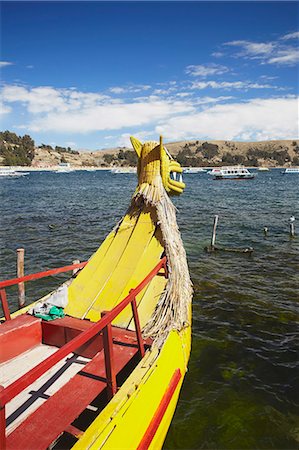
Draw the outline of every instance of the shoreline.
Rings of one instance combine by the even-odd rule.
[[[119,169],[132,172],[137,171],[137,167],[133,166],[109,166],[105,167],[91,166],[71,166],[66,169],[70,169],[70,171],[110,171]],[[48,172],[59,171],[63,172],[64,167],[59,166],[43,167],[19,166],[8,166],[0,165],[0,169],[6,169],[13,170],[21,172],[31,172],[46,171]],[[233,167],[236,165],[224,165],[222,166],[182,166],[183,170],[190,169],[198,169],[211,170],[215,168]],[[297,168],[297,166],[287,166],[289,165],[272,167],[266,166],[245,166],[241,166],[252,170],[257,170],[262,167],[266,167],[270,170],[277,169],[283,169],[292,167]]]

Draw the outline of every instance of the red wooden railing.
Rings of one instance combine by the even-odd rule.
[[[116,374],[114,368],[113,353],[112,348],[113,344],[112,337],[112,321],[130,304],[131,304],[140,356],[143,357],[145,351],[137,309],[136,297],[145,287],[158,273],[164,267],[164,276],[168,278],[167,263],[166,257],[163,257],[153,269],[136,288],[131,289],[129,294],[116,306],[110,311],[102,313],[102,317],[99,321],[94,323],[91,327],[80,334],[67,343],[53,354],[37,365],[24,375],[5,388],[0,385],[0,448],[4,449],[6,440],[5,430],[6,426],[5,413],[5,405],[40,377],[52,367],[76,349],[90,340],[97,334],[102,332],[104,341],[105,364],[108,392],[111,397],[115,394],[117,389],[116,380]],[[16,284],[27,277],[23,277],[15,280],[15,282],[7,285]],[[9,280],[0,284],[0,286],[6,286]],[[72,270],[73,266],[66,266],[71,268],[67,270]]]
[[[13,279],[7,280],[0,282],[0,299],[4,316],[6,320],[11,320],[7,299],[5,288],[14,285],[24,282],[31,281],[39,279],[50,276],[56,275],[60,273],[66,272],[77,269],[82,269],[86,265],[88,261],[84,262],[58,268],[52,269],[45,271],[36,273]]]

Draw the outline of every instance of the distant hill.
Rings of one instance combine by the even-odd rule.
[[[241,164],[248,166],[270,166],[268,167],[299,165],[299,141],[293,140],[280,140],[256,142],[216,141],[192,140],[169,143],[165,144],[170,153],[184,166],[215,166]],[[90,166],[102,167],[125,166],[136,166],[137,160],[135,153],[131,148],[121,147],[107,150],[87,151],[78,151],[68,148],[43,144],[37,147],[29,135],[20,136],[8,131],[0,132],[0,165],[20,165],[36,167],[53,167],[62,162],[69,162],[73,167]]]

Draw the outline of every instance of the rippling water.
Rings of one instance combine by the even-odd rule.
[[[295,341],[299,294],[299,237],[290,240],[288,220],[293,214],[297,218],[299,231],[299,176],[282,176],[278,169],[267,173],[258,173],[256,179],[244,181],[213,181],[205,174],[185,174],[186,192],[174,200],[178,210],[178,219],[188,256],[191,275],[194,285],[192,355],[177,409],[165,443],[165,449],[298,449],[299,432],[298,415],[298,364],[298,347]],[[75,259],[86,260],[98,247],[106,235],[125,212],[136,183],[135,176],[130,174],[112,175],[107,171],[61,174],[37,172],[18,179],[0,179],[1,209],[1,248],[0,265],[1,279],[15,276],[15,249],[23,246],[26,251],[26,269],[28,273],[68,264]],[[228,253],[206,254],[203,248],[209,244],[214,214],[219,214],[218,244],[228,247],[255,247],[252,255]],[[60,284],[65,278],[61,276],[26,284],[26,293],[28,302]],[[8,294],[11,306],[16,305],[15,289],[9,289]],[[263,226],[269,227],[268,238],[263,235]]]

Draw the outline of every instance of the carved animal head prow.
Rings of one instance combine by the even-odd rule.
[[[130,137],[132,145],[138,156],[138,181],[139,187],[146,185],[158,186],[160,180],[161,180],[165,189],[169,195],[177,195],[182,193],[185,187],[185,185],[182,180],[182,173],[183,171],[179,163],[174,160],[165,147],[162,142],[162,135],[160,138],[160,143],[149,141],[142,144],[139,140],[134,137]]]

